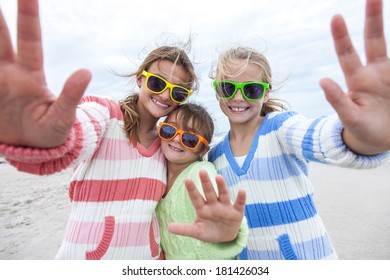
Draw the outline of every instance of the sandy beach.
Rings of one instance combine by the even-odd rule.
[[[310,176],[315,188],[315,198],[319,212],[325,223],[341,260],[390,260],[390,163],[377,168],[368,170],[354,170],[317,164],[312,164]],[[66,170],[58,174],[42,177],[19,172],[0,158],[0,260],[49,260],[53,259],[60,245],[68,216],[70,204],[67,191],[71,170]]]

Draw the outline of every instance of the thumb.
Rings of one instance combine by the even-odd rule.
[[[90,83],[92,76],[88,70],[83,69],[77,71],[70,76],[66,82],[61,93],[56,102],[56,106],[58,106],[59,112],[67,112],[73,114],[89,83]]]
[[[346,95],[338,84],[332,80],[328,78],[324,78],[320,80],[320,85],[324,92],[327,100],[335,110],[341,119],[343,119],[347,117],[349,112],[355,107],[355,105],[351,99]]]
[[[170,233],[178,235],[193,237],[197,237],[197,231],[194,225],[193,224],[185,223],[169,223],[167,228]]]

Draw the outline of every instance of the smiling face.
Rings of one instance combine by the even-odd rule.
[[[168,165],[175,165],[176,167],[181,166],[183,169],[192,163],[201,159],[203,155],[207,152],[207,148],[202,142],[195,150],[191,150],[182,145],[180,141],[180,135],[176,135],[172,140],[161,140],[161,148],[164,155],[168,161]],[[165,122],[173,125],[179,129],[198,134],[203,136],[199,123],[194,123],[193,118],[184,120],[180,114],[178,115],[175,111],[169,115]]]
[[[149,91],[146,86],[146,77],[140,74],[137,77],[137,83],[140,88],[140,98],[138,104],[140,108],[139,112],[148,112],[153,118],[158,119],[168,114],[176,108],[179,105],[170,99],[169,88],[160,94],[155,94]],[[148,69],[147,69],[149,73],[155,74],[163,78],[169,82],[173,84],[179,85],[185,87],[189,84],[187,73],[183,67],[175,64],[168,60],[159,60],[152,63]]]
[[[219,104],[222,111],[229,119],[230,125],[239,124],[244,124],[250,122],[257,121],[260,117],[263,104],[267,102],[269,98],[268,94],[265,95],[264,99],[254,102],[244,99],[240,89],[238,89],[236,94],[231,100],[219,100]],[[263,82],[262,72],[260,67],[257,65],[252,63],[248,63],[244,60],[236,59],[226,69],[227,74],[223,79],[240,83],[252,81]]]

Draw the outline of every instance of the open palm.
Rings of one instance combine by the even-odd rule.
[[[237,237],[244,215],[246,195],[244,190],[240,190],[234,203],[232,204],[225,181],[221,175],[217,175],[216,180],[218,191],[217,195],[206,171],[202,170],[199,173],[205,197],[205,199],[199,192],[191,179],[187,179],[185,182],[188,193],[196,212],[196,218],[192,224],[173,223],[168,225],[168,229],[171,233],[193,237],[206,242],[226,242],[234,240]]]
[[[390,120],[390,61],[387,54],[383,23],[382,0],[368,0],[366,6],[365,29],[364,35],[365,49],[367,61],[364,66],[353,46],[344,21],[342,17],[338,15],[333,17],[331,25],[336,52],[345,78],[348,89],[346,95],[336,82],[329,79],[322,79],[320,83],[325,92],[327,99],[337,112],[345,128],[343,134],[344,140],[351,149],[360,154],[373,154],[382,152],[390,149],[390,128],[388,124]]]
[[[67,80],[61,93],[58,98],[47,88],[43,66],[43,54],[38,4],[38,0],[18,0],[17,45],[15,54],[12,44],[8,28],[0,9],[0,132],[0,143],[4,144],[46,148],[57,146],[64,143],[74,123],[76,107],[84,92],[91,78],[91,74],[86,70],[80,70],[76,72]]]

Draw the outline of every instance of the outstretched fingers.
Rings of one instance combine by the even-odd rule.
[[[356,70],[360,68],[362,64],[358,55],[353,45],[350,37],[343,17],[339,15],[335,15],[332,19],[331,24],[331,29],[335,48],[340,64],[345,76],[347,79],[353,75]]]
[[[384,36],[383,17],[383,5],[382,0],[368,0],[366,6],[365,34],[365,39],[366,55],[368,63],[377,61],[379,59],[387,59],[386,41]]]
[[[199,172],[199,176],[201,181],[202,187],[204,194],[206,200],[208,204],[216,203],[218,200],[218,195],[215,190],[210,178],[208,174],[205,170],[200,170]]]
[[[386,43],[384,35],[383,18],[383,5],[382,0],[367,0],[365,19],[365,43],[367,63],[372,63],[380,60],[387,59],[387,54]],[[341,15],[335,15],[332,19],[331,26],[332,34],[336,51],[343,71],[348,82],[348,80],[362,65],[361,61],[353,45],[344,20]]]
[[[42,70],[43,66],[43,56],[42,43],[40,22],[39,15],[39,9],[37,0],[19,0],[18,3],[17,37],[17,41],[18,59],[19,63],[28,69],[34,71],[38,71]]]
[[[324,91],[326,98],[331,105],[335,110],[342,121],[346,120],[352,116],[355,116],[355,110],[357,109],[356,105],[351,98],[346,95],[338,84],[332,80],[328,78],[324,78],[320,80],[320,85]]]
[[[231,199],[229,194],[227,185],[222,175],[217,175],[215,179],[217,184],[218,189],[218,193],[219,201],[223,203],[231,204]]]
[[[244,213],[245,209],[246,199],[246,194],[245,190],[241,189],[238,192],[236,199],[233,205],[236,210],[242,213]]]
[[[13,59],[13,50],[9,31],[3,15],[1,9],[0,10],[0,61],[4,60],[8,60],[9,61]]]
[[[189,196],[192,203],[195,209],[200,209],[205,203],[205,201],[203,197],[199,192],[194,182],[189,178],[188,177],[185,181],[185,185]]]
[[[199,231],[197,226],[193,224],[187,223],[188,224],[182,223],[170,223],[167,228],[169,232],[173,234],[191,237],[196,238],[199,236]]]
[[[208,174],[205,170],[200,170],[199,175],[201,182],[204,196],[199,192],[195,184],[191,179],[187,178],[185,181],[185,185],[190,198],[195,209],[199,209],[203,207],[206,203],[209,205],[214,204],[219,202],[231,204],[230,196],[229,195],[227,186],[222,176],[218,174],[215,179],[217,184],[218,193],[217,193],[211,180]]]
[[[219,201],[222,203],[227,204],[231,204],[232,197],[231,199],[229,192],[228,187],[222,175],[217,175],[215,179],[218,187],[218,193]],[[245,208],[246,198],[246,194],[245,190],[241,189],[237,192],[237,196],[233,206],[236,210],[243,213]]]
[[[87,70],[83,69],[77,71],[70,76],[66,82],[62,91],[60,95],[54,105],[55,106],[60,106],[62,112],[74,112],[89,83],[91,79],[91,73]]]

